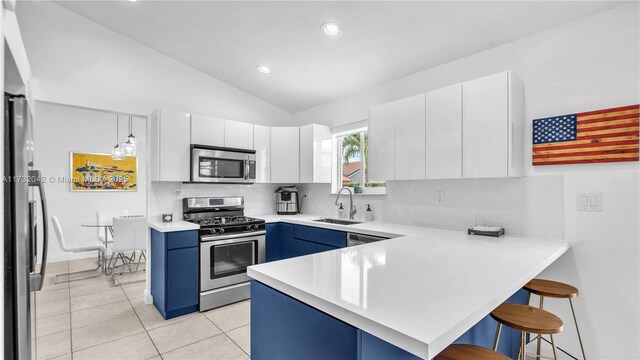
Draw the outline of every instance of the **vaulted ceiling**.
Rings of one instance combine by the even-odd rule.
[[[55,1],[60,5],[173,58],[293,113],[358,92],[413,73],[591,15],[624,3],[609,1],[477,1],[341,2],[201,1],[158,1],[140,0],[136,2],[118,1]],[[330,38],[321,31],[321,24],[333,20],[343,27],[342,36]],[[255,70],[260,63],[271,68],[271,74],[263,74]]]

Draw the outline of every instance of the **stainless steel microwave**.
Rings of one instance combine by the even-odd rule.
[[[256,176],[256,159],[255,150],[249,150],[218,147],[199,145],[191,145],[191,181],[196,182],[219,183],[254,183]]]

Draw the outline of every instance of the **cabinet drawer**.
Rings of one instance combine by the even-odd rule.
[[[173,232],[167,233],[167,250],[193,247],[198,247],[198,230],[190,230],[186,231]]]
[[[342,248],[342,247],[346,247],[346,233],[341,231],[332,230],[312,227],[299,225],[294,225],[294,235],[296,239],[306,240],[320,244]]]
[[[294,256],[302,256],[316,253],[318,250],[318,244],[298,239],[294,239]]]

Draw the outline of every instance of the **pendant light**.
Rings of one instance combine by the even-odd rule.
[[[122,147],[124,156],[128,156],[131,157],[136,156],[136,139],[135,137],[132,133],[132,117],[130,114],[129,119],[129,130],[130,134],[127,139],[127,141],[122,144]]]
[[[111,156],[113,160],[120,160],[124,159],[123,149],[119,146],[118,141],[119,124],[118,121],[118,114],[116,114],[116,145],[112,148],[111,152]]]

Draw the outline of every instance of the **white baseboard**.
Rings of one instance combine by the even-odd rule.
[[[153,303],[153,298],[150,292],[146,289],[145,288],[144,295],[144,303],[148,305],[152,305]]]

